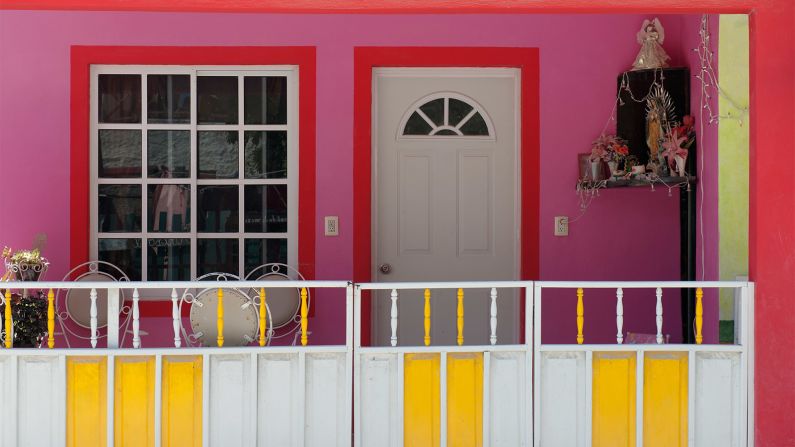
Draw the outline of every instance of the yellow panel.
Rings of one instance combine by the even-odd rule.
[[[636,423],[636,357],[635,353],[594,353],[593,362],[593,410],[592,419],[593,447],[633,447],[635,443]]]
[[[644,447],[669,447],[686,446],[688,442],[687,436],[688,418],[688,359],[686,353],[646,353],[644,364],[643,441]]]
[[[106,446],[107,436],[107,367],[106,357],[68,357],[67,362],[67,446],[72,447],[95,446],[99,447]]]
[[[115,362],[114,399],[114,443],[116,447],[146,447],[153,446],[155,438],[154,427],[154,416],[155,358],[151,356],[132,356],[130,357],[117,357]]]
[[[450,353],[447,358],[447,445],[454,447],[482,447],[483,407],[482,403],[483,393],[483,353]]]
[[[161,427],[162,435],[161,442],[163,447],[200,447],[202,443],[202,356],[164,356],[163,360],[162,375],[162,416]]]
[[[406,354],[404,365],[404,445],[410,447],[438,447],[440,443],[440,354]]]

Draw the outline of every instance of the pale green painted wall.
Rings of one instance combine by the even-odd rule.
[[[748,275],[749,140],[749,125],[747,114],[743,112],[749,105],[749,31],[747,15],[721,15],[719,25],[719,39],[718,70],[719,82],[724,94],[719,97],[719,112],[721,116],[741,117],[741,121],[734,119],[721,119],[719,123],[718,139],[719,143],[719,241],[720,279],[725,280],[733,280],[737,275]],[[733,307],[732,290],[723,290],[721,295],[720,308],[720,320],[733,320]]]

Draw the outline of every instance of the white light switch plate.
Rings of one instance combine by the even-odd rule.
[[[339,236],[339,220],[338,216],[324,216],[324,232],[325,236]]]
[[[568,216],[555,216],[555,223],[554,236],[568,236]]]

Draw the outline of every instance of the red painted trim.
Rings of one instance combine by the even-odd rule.
[[[300,164],[298,242],[299,269],[306,278],[313,279],[315,274],[315,261],[316,121],[316,47],[161,47],[129,46],[72,46],[71,51],[71,129],[70,242],[70,261],[73,266],[89,260],[89,191],[90,187],[89,170],[89,80],[91,64],[186,65],[297,65],[299,69],[299,159]]]
[[[521,279],[536,279],[539,274],[539,217],[540,199],[539,168],[540,162],[539,103],[539,52],[537,48],[460,48],[394,47],[356,47],[354,51],[354,280],[358,282],[370,281],[372,264],[371,255],[371,138],[372,68],[381,66],[400,67],[516,67],[521,69],[521,223],[521,246],[520,255]],[[371,336],[369,323],[361,327],[363,344],[368,344]],[[371,310],[369,297],[364,297],[362,304],[362,315],[369,315]],[[520,321],[524,322],[524,305]]]

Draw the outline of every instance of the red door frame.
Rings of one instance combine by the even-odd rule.
[[[316,47],[225,47],[97,46],[71,46],[71,117],[70,132],[71,136],[70,235],[70,261],[73,266],[89,260],[90,216],[89,122],[90,98],[90,65],[96,64],[139,65],[297,65],[299,69],[299,160],[300,164],[298,242],[299,269],[307,279],[313,279],[315,267],[315,184],[316,178],[315,163],[316,149]]]
[[[539,119],[539,54],[538,48],[432,47],[356,47],[354,51],[354,243],[354,282],[367,282],[371,280],[372,263],[371,254],[371,220],[372,110],[372,69],[376,67],[513,67],[521,69],[521,88],[520,194],[521,218],[520,279],[531,279],[539,277],[539,226],[540,182],[539,178],[540,150]],[[362,343],[367,345],[371,337],[369,319],[362,318]],[[362,302],[362,315],[370,315],[371,307],[370,299],[367,295]],[[524,305],[520,309],[521,333],[523,339]]]

